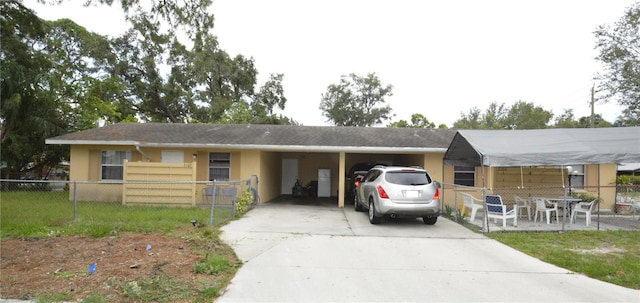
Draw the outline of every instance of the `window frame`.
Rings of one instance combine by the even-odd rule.
[[[231,153],[213,152],[209,152],[208,157],[208,177],[209,181],[226,181],[230,180],[231,168]],[[212,174],[212,170],[220,170],[222,169],[226,169],[227,174],[226,178],[215,178],[214,174]],[[216,155],[224,155],[227,157],[221,158],[215,158]]]
[[[572,167],[572,171],[566,173],[570,174],[566,177],[571,180],[570,183],[571,183],[570,190],[584,190],[585,188],[586,174],[586,165],[582,164],[571,164],[573,165],[568,165],[563,168],[561,169],[566,169],[567,166],[571,166]],[[574,175],[573,172],[577,172]],[[576,180],[580,181],[576,183]],[[580,169],[575,169],[578,168]]]
[[[475,186],[476,172],[476,167],[474,166],[454,166],[453,183],[456,185],[466,186],[473,187]],[[471,179],[465,178],[464,181],[469,181],[472,183],[470,184],[465,184],[469,182],[463,183],[459,178],[458,174],[471,174]]]
[[[99,175],[100,181],[123,181],[124,175],[124,158],[131,162],[132,152],[129,150],[101,150],[100,155],[100,173]],[[105,167],[114,168],[120,168],[119,178],[105,178]],[[115,153],[113,157],[119,159],[123,160],[119,163],[104,163],[108,156],[104,154],[110,152]],[[116,155],[124,153],[124,157]]]

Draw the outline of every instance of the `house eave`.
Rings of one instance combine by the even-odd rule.
[[[290,152],[328,152],[373,153],[402,153],[406,154],[413,153],[445,153],[448,148],[410,147],[390,147],[336,146],[318,146],[296,145],[266,145],[244,144],[213,144],[191,143],[155,143],[132,141],[112,141],[90,140],[51,140],[47,139],[45,144],[78,145],[93,145],[116,146],[130,146],[160,148],[220,149],[245,150],[251,150],[274,151],[281,152],[285,151]]]

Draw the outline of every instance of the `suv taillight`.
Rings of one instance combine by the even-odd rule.
[[[359,180],[358,182],[357,179],[354,183],[354,187],[357,187],[361,184]]]
[[[433,196],[432,200],[438,200],[440,199],[439,190],[437,187]]]
[[[380,198],[387,199],[389,199],[389,197],[385,190],[381,187],[383,186],[378,185],[377,188],[378,193]]]

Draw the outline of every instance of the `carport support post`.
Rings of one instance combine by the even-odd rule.
[[[345,171],[345,163],[346,159],[345,152],[340,152],[339,155],[339,170],[338,177],[339,175],[338,185],[339,183],[338,190],[338,206],[339,208],[343,208],[345,206],[345,202],[344,198],[346,193],[346,189],[345,182],[346,184]]]
[[[568,191],[572,190],[570,184],[569,187],[563,186],[564,188],[564,199],[562,207],[563,207],[563,213],[562,228],[562,232],[566,231],[565,230],[565,223],[567,215],[567,210],[569,209],[567,203],[568,203],[567,199],[568,195]],[[564,170],[564,168],[561,169]],[[571,176],[568,177],[571,178]]]
[[[489,233],[489,228],[488,215],[487,217],[488,210],[485,202],[486,200],[486,184],[485,173],[484,158],[479,152],[478,154],[480,158],[481,171],[483,187],[482,188],[482,194],[483,212],[482,227],[482,231]]]
[[[482,190],[483,215],[482,224],[482,230],[488,233],[490,232],[489,230],[488,217],[487,215],[488,211],[486,203],[485,204],[486,198],[486,187],[483,187]],[[484,170],[483,173],[484,175]]]

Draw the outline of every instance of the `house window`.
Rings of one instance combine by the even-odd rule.
[[[571,168],[569,172],[570,175],[568,176],[571,189],[584,189],[585,178],[585,174],[584,165],[571,165],[570,164]]]
[[[123,180],[123,161],[126,159],[130,161],[131,159],[131,151],[123,151],[107,150],[101,152],[101,180]]]
[[[221,180],[230,180],[230,153],[209,153],[209,180],[211,181],[216,180],[220,181]]]
[[[184,153],[183,151],[162,150],[161,153],[161,162],[164,163],[181,163],[185,162]]]
[[[454,169],[454,184],[458,185],[469,186],[474,186],[475,184],[475,167],[471,166],[455,166]]]

